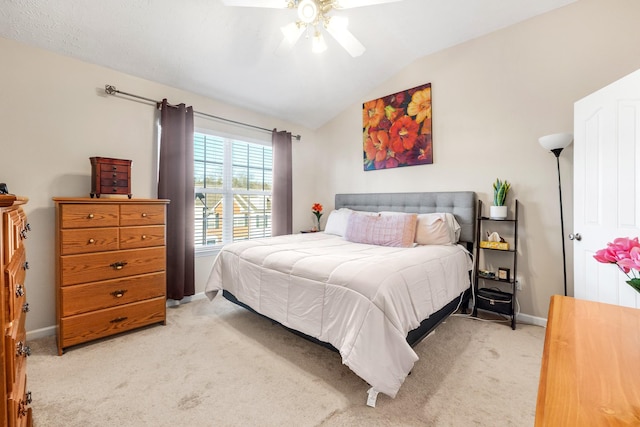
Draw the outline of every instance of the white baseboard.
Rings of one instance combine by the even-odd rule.
[[[547,323],[547,319],[529,315],[520,313],[521,314],[516,315],[516,321],[522,323],[529,324],[537,326],[546,327]]]
[[[49,336],[55,335],[57,327],[54,325],[46,327],[35,330],[29,331],[26,334],[28,340],[32,340]],[[175,300],[166,300],[166,307],[172,307],[180,305],[194,301],[206,298],[205,292],[201,292],[192,296],[188,296],[183,299],[179,301]]]
[[[56,333],[56,326],[54,325],[55,326],[51,326],[30,331],[29,330],[26,334],[27,340],[31,340],[45,337],[53,335],[57,334]]]

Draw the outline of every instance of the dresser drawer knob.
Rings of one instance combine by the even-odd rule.
[[[128,291],[125,289],[121,289],[123,290],[117,290],[110,293],[110,294],[116,298],[120,298]]]
[[[112,175],[114,178],[117,177],[117,174],[114,172]]]
[[[22,284],[18,284],[15,291],[16,297],[23,297],[24,295],[24,288]]]
[[[88,241],[89,244],[91,244],[95,243],[95,240],[92,238],[91,237]]]
[[[28,390],[25,396],[26,398],[26,402],[28,405],[32,403],[32,392]]]
[[[27,231],[31,231],[31,227],[29,223],[27,223],[25,228],[26,228]]]
[[[141,236],[142,240],[146,240],[147,238],[147,236],[145,235],[143,235]]]
[[[116,270],[120,270],[124,268],[123,267],[127,265],[127,262],[123,261],[118,261],[120,262],[117,262],[110,264],[111,267]]]
[[[119,323],[124,321],[128,319],[128,317],[118,317],[116,318],[111,320],[110,323]]]
[[[117,170],[117,166],[113,165],[115,166],[112,166],[112,170],[115,170],[113,171]]]
[[[22,312],[26,313],[30,311],[30,308],[29,303],[24,303],[22,308]]]
[[[25,401],[21,399],[19,402],[17,412],[18,410],[18,418],[23,418],[21,417],[27,416],[28,410],[26,401]]]
[[[20,231],[20,235],[22,239],[27,239],[27,233],[26,229],[24,229]]]
[[[94,218],[94,214],[90,213],[92,214],[89,214],[87,218],[89,219],[93,219]]]
[[[147,215],[146,213],[142,213],[141,215],[144,219],[145,217],[146,219]]]
[[[112,181],[114,186],[117,185],[117,180],[114,180]]]
[[[26,260],[23,264],[23,268],[24,270],[28,270],[29,268],[29,262],[27,261]]]
[[[27,357],[31,355],[31,351],[29,346],[23,345],[25,344],[21,341],[20,340],[16,346],[16,355],[18,356],[22,356]]]

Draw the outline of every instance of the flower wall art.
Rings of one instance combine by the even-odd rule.
[[[363,154],[365,171],[433,163],[431,83],[420,86],[367,102],[363,103]]]

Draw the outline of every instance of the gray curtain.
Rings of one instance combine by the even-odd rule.
[[[194,128],[193,107],[182,104],[176,106],[170,105],[165,98],[158,106],[161,112],[160,117],[161,130],[158,187],[158,198],[171,200],[167,207],[166,265],[167,299],[180,300],[195,293],[194,272],[194,152],[193,144]]]
[[[274,129],[272,133],[273,163],[272,215],[272,236],[288,234],[292,234],[292,140],[291,133]]]

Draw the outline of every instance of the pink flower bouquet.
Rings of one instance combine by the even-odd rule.
[[[594,257],[598,262],[615,264],[626,274],[629,279],[627,283],[640,293],[640,243],[637,237],[633,239],[626,237],[624,238],[616,238],[612,243],[608,243],[606,248],[597,251]]]

